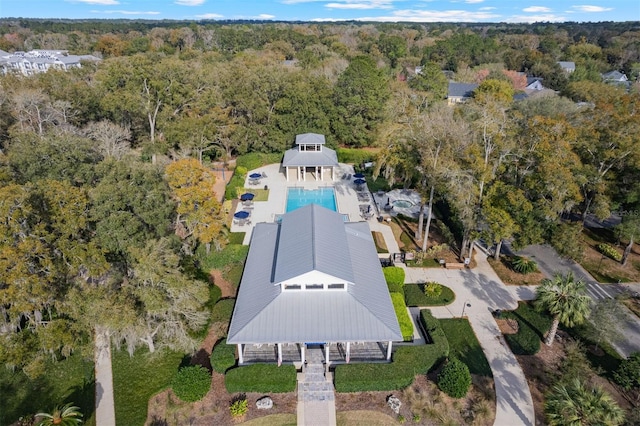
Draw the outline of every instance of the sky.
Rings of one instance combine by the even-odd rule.
[[[195,20],[235,20],[239,19],[291,21],[334,21],[351,20],[391,22],[561,22],[640,21],[640,0],[0,0],[0,17],[92,19],[160,19]]]

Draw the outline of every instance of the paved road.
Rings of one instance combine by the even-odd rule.
[[[615,297],[621,293],[628,290],[637,291],[639,284],[628,284],[624,285],[612,284],[600,284],[579,264],[571,260],[562,259],[551,245],[532,245],[514,254],[527,256],[535,260],[543,274],[551,279],[556,272],[564,274],[570,271],[574,273],[575,277],[583,280],[587,288],[587,292],[594,301]],[[633,352],[640,351],[640,319],[625,308],[627,315],[625,321],[621,322],[620,327],[624,339],[619,342],[611,342],[612,346],[622,355],[627,357]],[[506,250],[510,253],[510,248],[507,244]]]

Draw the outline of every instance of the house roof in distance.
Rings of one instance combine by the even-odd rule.
[[[284,215],[280,223],[259,223],[255,227],[227,339],[229,344],[246,343],[250,344],[355,341],[400,341],[402,337],[368,224],[364,222],[344,223],[339,213],[311,204]],[[298,278],[303,279],[310,273],[322,278],[326,283],[347,282],[346,290],[282,290],[280,284],[283,278],[293,283]]]
[[[457,97],[468,98],[472,97],[474,90],[478,87],[478,83],[462,83],[454,82],[450,81],[448,85],[448,97]]]

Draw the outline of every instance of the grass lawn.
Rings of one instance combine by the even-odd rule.
[[[437,297],[429,297],[424,294],[424,284],[405,284],[404,289],[405,299],[407,306],[443,306],[452,303],[455,299],[455,294],[450,288],[443,285],[441,294]]]
[[[484,376],[492,376],[491,369],[474,332],[467,319],[439,319],[440,323],[449,343],[449,356],[458,358],[467,365],[471,373]]]
[[[245,422],[241,423],[242,425],[251,426],[297,426],[297,418],[295,414],[274,414],[258,418]]]
[[[253,199],[254,202],[259,201],[268,201],[269,193],[269,189],[266,189],[266,190],[262,188],[258,189],[259,188],[250,187],[252,188],[244,188],[246,193],[252,193],[256,196]]]
[[[520,301],[517,309],[513,311],[503,312],[503,317],[517,319],[521,326],[525,326],[529,328],[542,340],[547,332],[551,327],[552,319],[548,314],[537,311],[531,302],[524,302]]]
[[[382,233],[376,231],[372,231],[372,236],[376,246],[377,252],[378,253],[389,253],[388,249],[384,240]]]
[[[336,421],[338,426],[362,425],[373,426],[387,426],[400,424],[393,418],[389,415],[376,411],[371,411],[358,410],[354,411],[336,412]]]
[[[229,244],[236,244],[240,245],[243,244],[244,238],[246,233],[244,232],[230,232],[229,235]]]
[[[151,355],[147,350],[136,350],[132,358],[126,351],[112,351],[112,359],[116,423],[120,425],[128,425],[135,426],[144,424],[147,416],[148,401],[152,395],[168,387],[185,356],[184,354],[167,350],[161,350]]]
[[[92,361],[86,360],[76,354],[63,361],[58,362],[48,361],[45,368],[45,374],[39,378],[34,380],[29,379],[21,370],[13,372],[5,368],[0,368],[0,425],[10,425],[17,421],[19,417],[32,415],[42,411],[50,412],[55,405],[63,405],[70,402],[79,407],[84,416],[84,424],[88,426],[95,426],[95,402],[94,365]]]

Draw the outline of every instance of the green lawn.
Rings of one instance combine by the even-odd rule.
[[[440,323],[449,343],[449,356],[458,358],[467,365],[471,373],[491,377],[492,375],[490,367],[474,332],[467,319],[439,319]]]
[[[85,425],[91,426],[95,425],[94,409],[95,405],[94,367],[93,361],[85,360],[80,355],[76,354],[63,361],[58,362],[48,361],[45,370],[45,374],[37,379],[31,380],[21,371],[12,372],[4,367],[0,368],[0,425],[9,425],[17,421],[19,417],[30,415],[43,411],[48,412],[55,406],[71,402],[80,408],[84,416]]]
[[[437,297],[427,297],[424,292],[424,284],[405,284],[404,287],[405,300],[407,306],[443,306],[452,303],[455,299],[455,294],[450,288],[443,285],[441,294]]]
[[[168,387],[184,358],[184,354],[167,350],[161,350],[151,355],[148,351],[140,349],[135,352],[134,356],[130,357],[126,351],[112,351],[112,358],[116,420],[117,425],[140,426],[146,422],[148,402],[151,396]]]

